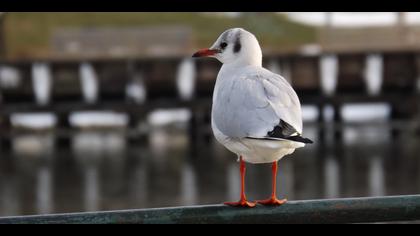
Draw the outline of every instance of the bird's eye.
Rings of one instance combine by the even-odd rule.
[[[223,49],[227,47],[227,43],[224,42],[220,44],[220,47]]]

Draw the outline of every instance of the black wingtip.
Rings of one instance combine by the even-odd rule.
[[[308,144],[312,144],[315,143],[311,140],[307,138],[304,138],[306,142],[304,143]]]
[[[307,138],[304,138],[300,136],[292,136],[288,137],[278,138],[268,137],[264,137],[260,138],[254,137],[245,137],[249,139],[266,140],[276,141],[287,140],[297,142],[308,144],[312,144],[315,143],[311,140]]]
[[[305,138],[301,136],[293,136],[285,138],[292,141],[294,141],[299,142],[307,144],[311,144],[315,143],[311,140],[307,138]]]

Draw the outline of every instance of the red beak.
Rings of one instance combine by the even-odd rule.
[[[207,49],[202,49],[198,51],[191,56],[194,57],[204,57],[211,56],[215,55],[218,51],[219,50]]]

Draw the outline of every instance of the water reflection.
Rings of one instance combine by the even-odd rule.
[[[136,206],[141,208],[143,207],[147,207],[148,197],[148,193],[147,191],[149,186],[148,185],[149,180],[148,177],[148,173],[146,165],[138,165],[133,171],[133,176],[129,186],[131,194],[130,202],[137,203]]]
[[[2,158],[2,162],[0,166],[0,207],[0,211],[2,215],[16,215],[20,214],[21,210],[21,205],[19,189],[19,180],[15,174],[16,170],[10,158]]]
[[[383,158],[381,158],[377,156],[372,156],[374,157],[370,158],[369,165],[369,183],[370,195],[373,196],[384,196],[385,194],[384,176],[383,163]]]
[[[72,148],[77,162],[81,167],[83,171],[82,176],[84,188],[83,186],[84,211],[94,211],[99,209],[99,183],[98,168],[100,163],[103,156],[102,149],[103,151],[103,144],[102,137],[100,134],[89,132],[79,132],[74,135],[72,142]]]
[[[238,178],[239,171],[238,170],[238,164],[234,163],[230,163],[227,169],[227,177],[228,175],[227,183],[228,181],[227,190],[227,199],[229,199],[229,201],[235,201],[240,195],[241,188],[240,185],[240,178]],[[248,190],[248,188],[245,189]]]
[[[324,178],[325,186],[325,197],[329,199],[333,198],[337,198],[340,197],[340,184],[339,179],[340,181],[339,170],[339,166],[337,162],[333,156],[328,156],[325,161],[325,180]]]
[[[195,172],[191,165],[189,163],[185,163],[182,169],[181,190],[181,204],[184,205],[195,205],[197,202],[197,189]]]
[[[16,136],[12,141],[12,148],[13,156],[10,157],[17,168],[11,166],[13,176],[12,179],[15,178],[19,181],[10,180],[15,184],[18,189],[13,192],[18,194],[15,199],[10,199],[10,203],[13,205],[22,205],[24,209],[21,209],[25,212],[29,211],[34,214],[45,214],[54,212],[53,185],[53,175],[51,167],[53,155],[55,147],[54,143],[55,135],[49,132],[36,134],[21,134]],[[28,198],[32,198],[30,208],[28,205]],[[17,203],[13,203],[18,199],[23,202]],[[5,181],[7,187],[8,179],[7,177]]]
[[[45,213],[108,210],[206,204],[237,200],[240,189],[239,165],[236,156],[227,151],[214,140],[191,151],[195,141],[190,139],[185,124],[180,123],[152,128],[145,142],[130,144],[124,130],[99,131],[95,130],[80,130],[71,135],[69,147],[56,145],[56,136],[53,131],[17,135],[12,138],[10,151],[2,150],[0,162],[0,215],[44,214]],[[323,129],[333,139],[334,144],[327,140],[320,142],[319,131],[321,127],[311,124],[306,125],[304,132],[307,136],[319,142],[300,150],[280,161],[278,179],[278,195],[291,200],[344,197],[377,196],[400,194],[415,194],[419,192],[420,181],[417,138],[405,135],[393,137],[386,125],[378,123],[367,128],[363,125],[356,126],[352,125],[345,126],[340,135],[354,137],[338,140],[328,133],[334,130]],[[251,199],[267,198],[271,190],[271,169],[269,164],[259,165],[247,164],[247,196]],[[377,139],[371,138],[378,136],[383,138]]]
[[[53,206],[52,185],[53,177],[49,166],[43,166],[41,167],[40,167],[37,173],[36,197],[36,205],[37,213],[40,214],[45,214],[52,213],[53,211]]]

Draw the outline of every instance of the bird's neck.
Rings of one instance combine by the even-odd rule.
[[[251,66],[262,67],[262,56],[260,55],[255,56],[255,55],[252,57],[245,57],[239,58],[236,60],[228,63],[224,63],[223,66],[223,67],[230,68],[237,68]]]

